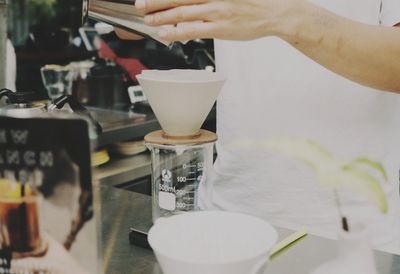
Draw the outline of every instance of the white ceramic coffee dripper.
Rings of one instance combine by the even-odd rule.
[[[171,137],[193,136],[197,134],[199,130],[211,109],[225,81],[223,76],[218,73],[209,72],[204,70],[170,70],[166,71],[158,70],[144,70],[137,78],[162,128],[166,134]]]
[[[277,241],[277,234],[274,228],[262,219],[243,214],[218,211],[205,211],[188,213],[159,219],[149,232],[149,242],[156,255],[164,274],[256,274],[263,273],[267,264],[270,250]]]

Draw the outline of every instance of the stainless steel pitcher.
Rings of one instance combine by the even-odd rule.
[[[116,27],[147,37],[152,38],[166,45],[170,44],[169,42],[163,41],[158,36],[159,27],[156,27],[145,25],[143,20],[144,14],[138,11],[134,6],[135,0],[83,0],[83,22],[85,23],[88,18],[107,23]]]

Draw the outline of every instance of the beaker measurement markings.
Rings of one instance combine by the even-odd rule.
[[[189,203],[177,202],[176,204],[176,208],[181,209],[186,209],[194,207],[196,205],[193,203]]]
[[[176,204],[176,208],[181,209],[185,209],[190,206],[192,205],[184,203],[177,202]]]
[[[188,178],[184,176],[178,176],[176,179],[178,183],[183,183],[187,182]]]
[[[182,199],[178,202],[183,202],[187,204],[194,204],[195,199],[193,198],[191,199]]]
[[[193,168],[197,168],[198,170],[202,170],[204,167],[204,162],[199,162],[196,164],[183,164],[182,167],[184,169]]]
[[[184,183],[188,181],[196,181],[196,178],[192,178],[183,176],[178,176],[176,179],[178,183]]]
[[[198,166],[196,165],[183,164],[182,167],[184,169],[191,168],[195,168]]]
[[[183,197],[180,198],[184,199],[190,199],[188,200],[193,199],[194,199],[195,195],[193,195],[193,191],[192,193],[186,193],[188,194]]]

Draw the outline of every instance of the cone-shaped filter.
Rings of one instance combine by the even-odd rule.
[[[204,70],[168,70],[164,71],[158,70],[147,70],[142,72],[137,78],[142,87],[147,98],[162,128],[167,135],[173,137],[196,135],[211,109],[225,81],[221,74],[209,72]]]

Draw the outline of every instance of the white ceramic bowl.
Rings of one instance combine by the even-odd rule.
[[[195,135],[199,130],[211,109],[217,97],[225,82],[224,78],[221,74],[200,70],[144,70],[137,78],[144,91],[145,95],[157,118],[166,134],[170,136],[186,136]]]
[[[149,232],[148,238],[164,274],[256,274],[261,268],[265,266],[269,256],[269,252],[277,240],[277,234],[274,228],[262,219],[243,214],[218,211],[199,212],[187,213],[159,219]]]

